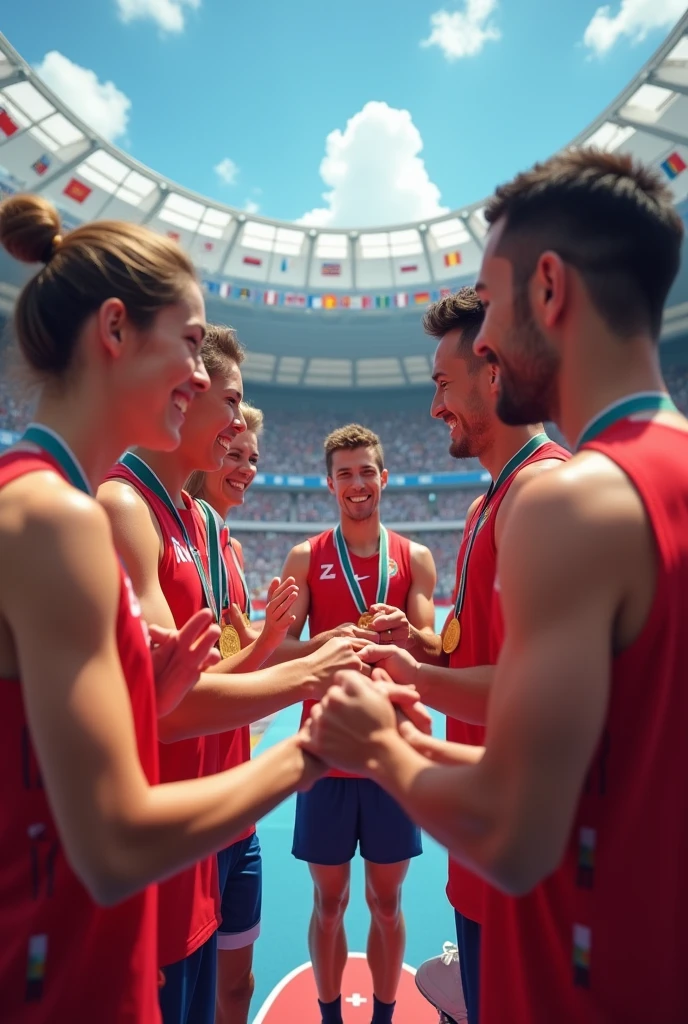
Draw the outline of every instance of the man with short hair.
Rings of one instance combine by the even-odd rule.
[[[657,349],[664,303],[678,269],[683,229],[670,192],[655,173],[623,155],[580,149],[558,155],[498,189],[485,214],[490,228],[477,288],[487,311],[474,351],[496,365],[499,383],[498,414],[509,425],[553,418],[575,451],[573,459],[528,483],[513,505],[500,551],[497,575],[506,636],[490,693],[485,751],[422,737],[398,722],[387,700],[357,673],[343,673],[312,715],[310,748],[338,767],[367,771],[458,859],[486,878],[481,971],[481,1024],[596,1024],[688,1021],[685,961],[688,954],[688,890],[683,852],[688,846],[688,772],[685,601],[688,594],[688,423],[673,406],[661,377]]]
[[[433,368],[435,390],[431,414],[447,423],[450,438],[449,453],[456,459],[477,457],[492,479],[488,493],[478,498],[468,510],[463,540],[458,554],[453,606],[441,636],[435,637],[435,652],[434,664],[420,665],[410,654],[420,646],[408,624],[400,621],[403,613],[391,609],[376,618],[372,628],[409,632],[412,651],[397,652],[396,648],[377,647],[362,654],[363,659],[387,669],[396,679],[413,680],[424,702],[447,714],[447,739],[480,747],[484,742],[484,726],[492,671],[480,667],[495,664],[502,639],[493,630],[493,596],[498,552],[513,503],[524,486],[537,475],[556,466],[570,455],[547,437],[541,424],[508,426],[497,417],[496,404],[499,391],[496,367],[472,349],[484,320],[484,307],[474,288],[465,287],[430,306],[422,320],[426,333],[438,341]],[[485,882],[450,857],[447,894],[455,913],[461,984],[454,958],[442,955],[420,966],[415,983],[428,1000],[456,1020],[467,1014],[468,1024],[479,1024],[480,941]],[[431,641],[424,637],[426,652],[431,650]]]
[[[335,770],[304,798],[298,797],[293,848],[294,856],[308,862],[315,889],[314,909],[308,936],[323,1024],[341,1024],[341,984],[347,953],[343,919],[349,895],[350,863],[358,845],[365,862],[366,896],[372,915],[367,951],[374,989],[373,1023],[388,1024],[392,1019],[405,946],[405,930],[401,907],[401,889],[411,858],[421,854],[420,832],[394,800],[372,781]],[[387,481],[382,445],[376,433],[352,423],[331,433],[325,442],[328,488],[338,501],[339,525],[293,548],[282,571],[295,579],[300,593],[291,611],[297,617],[291,633],[299,638],[307,618],[311,636],[326,634],[348,622],[364,631],[374,618],[369,608],[379,601],[402,609],[417,631],[434,635],[433,593],[436,582],[435,564],[428,549],[386,529],[380,522],[380,498]],[[314,702],[304,704],[305,720]]]

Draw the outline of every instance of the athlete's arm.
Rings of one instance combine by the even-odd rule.
[[[232,838],[297,788],[309,785],[321,770],[291,739],[237,769],[204,779],[150,787],[139,760],[131,708],[114,635],[121,583],[106,515],[93,501],[65,486],[28,486],[22,479],[5,487],[3,504],[21,502],[22,521],[14,531],[0,529],[0,608],[13,637],[27,716],[44,783],[69,862],[94,898],[104,904],[116,903],[154,881],[173,874],[231,842]]]
[[[522,894],[558,867],[569,836],[578,798],[602,731],[609,696],[615,624],[636,583],[639,563],[652,561],[652,538],[639,500],[628,484],[615,482],[612,493],[604,474],[583,474],[571,465],[534,479],[513,506],[500,554],[500,579],[507,634],[491,693],[485,755],[475,767],[455,768],[435,766],[402,741],[395,728],[380,729],[380,715],[362,711],[362,699],[332,689],[322,704],[350,726],[353,717],[370,738],[353,754],[356,741],[348,734],[349,755],[335,736],[329,748],[325,729],[313,745],[333,762],[354,761],[399,800],[409,814],[465,864],[506,891]],[[370,704],[369,688],[356,684]],[[366,718],[378,721],[372,730],[363,722]],[[329,705],[347,703],[344,711]]]
[[[143,618],[149,623],[168,629],[176,629],[175,620],[159,582],[159,565],[162,541],[155,518],[148,505],[137,491],[127,483],[111,479],[99,487],[97,497],[109,517],[115,547],[125,567],[141,605]]]

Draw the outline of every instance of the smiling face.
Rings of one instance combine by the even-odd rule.
[[[212,375],[209,388],[195,398],[188,410],[182,433],[182,439],[179,451],[182,459],[195,469],[211,472],[220,468],[233,440],[244,431],[246,425],[239,408],[243,393],[241,371],[236,363],[227,359]]]
[[[259,457],[258,437],[254,431],[247,429],[235,437],[231,442],[220,469],[205,476],[203,487],[203,496],[224,518],[232,507],[237,507],[244,503],[246,492],[253,482],[257,472]]]
[[[479,361],[471,356],[467,358],[459,345],[461,332],[457,328],[444,335],[436,350],[433,367],[433,379],[435,383],[435,391],[430,415],[445,422],[449,430],[449,451],[451,456],[457,459],[479,457],[491,441],[491,427],[494,420],[494,406],[490,393],[494,372],[485,361]]]
[[[515,283],[513,265],[505,256],[497,254],[505,223],[499,222],[490,230],[481,268],[477,289],[485,306],[485,318],[474,347],[476,354],[484,357],[498,368],[498,396],[496,410],[501,420],[508,425],[520,425],[558,419],[558,381],[561,361],[559,351],[551,344],[534,319],[530,297],[530,282]]]
[[[356,448],[335,450],[332,454],[332,469],[327,481],[330,492],[335,496],[342,516],[358,522],[367,519],[376,513],[379,507],[381,493],[387,483],[387,470],[379,467],[375,449],[367,446],[361,446]]]

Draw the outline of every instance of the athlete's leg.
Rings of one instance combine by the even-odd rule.
[[[256,833],[235,843],[221,855],[226,862],[222,895],[222,919],[218,933],[218,973],[215,1024],[247,1024],[250,1004],[254,988],[252,969],[254,943],[260,932],[262,893],[262,869],[260,845]]]
[[[481,926],[455,910],[457,933],[457,942],[463,989],[468,1017],[468,1024],[478,1024],[479,1018],[480,958]]]
[[[340,995],[342,978],[348,954],[344,925],[344,915],[349,898],[350,884],[350,862],[336,866],[310,864],[309,868],[314,882],[314,906],[308,933],[309,948],[319,997],[322,1003],[330,1003]]]
[[[401,908],[402,885],[408,871],[409,860],[391,864],[377,864],[365,861],[366,898],[371,914],[371,924],[367,948],[367,957],[373,981],[374,995],[383,1003],[394,1003],[402,967],[406,936],[404,919]]]

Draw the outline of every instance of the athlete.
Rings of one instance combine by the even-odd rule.
[[[218,470],[234,437],[246,429],[240,410],[243,389],[240,366],[244,352],[231,328],[208,325],[200,353],[209,377],[209,387],[194,398],[186,413],[179,446],[170,453],[140,449],[125,454],[97,493],[110,518],[116,548],[127,568],[145,619],[169,628],[181,628],[192,615],[207,604],[220,622],[224,600],[219,588],[223,565],[216,515],[208,508],[208,515],[182,488],[192,470]],[[262,672],[228,676],[224,673],[236,670],[246,651],[220,662],[188,693],[171,713],[159,719],[161,781],[170,782],[209,777],[218,771],[218,734],[248,723],[307,697],[321,697],[334,667],[362,665],[348,641],[340,638],[310,657]],[[217,930],[220,920],[217,857],[209,856],[159,885],[159,962],[166,978],[159,997],[165,1024],[187,1024],[214,1020],[216,997]],[[255,645],[278,644],[293,620],[289,610],[298,594],[293,579],[286,579],[271,595],[279,610],[284,627],[263,631]]]
[[[660,373],[657,346],[664,303],[679,266],[683,228],[670,192],[655,173],[623,155],[580,149],[560,154],[499,188],[485,211],[490,226],[477,288],[487,313],[474,349],[499,369],[498,415],[510,425],[552,418],[577,453],[569,462],[530,481],[512,507],[497,566],[506,635],[490,696],[485,754],[473,765],[472,748],[430,740],[403,743],[390,708],[375,690],[354,676],[330,691],[312,722],[313,748],[344,769],[363,766],[462,862],[494,884],[484,891],[480,1020],[486,1024],[562,1024],[658,1021],[688,1020],[684,963],[688,948],[688,896],[682,852],[688,843],[688,756],[683,727],[687,714],[685,601],[688,590],[688,423],[673,407]]]
[[[343,917],[349,898],[350,864],[358,846],[365,861],[366,897],[372,914],[367,953],[374,985],[374,1022],[382,1024],[392,1019],[405,942],[405,929],[400,907],[402,885],[411,859],[421,853],[420,832],[394,801],[370,781],[334,771],[313,793],[313,799],[297,801],[293,854],[308,863],[314,885],[314,908],[309,931],[309,944],[324,1024],[341,1024],[341,982],[347,956]],[[421,631],[434,632],[433,593],[436,581],[435,565],[429,550],[385,529],[380,523],[379,497],[387,482],[383,451],[378,435],[354,423],[334,431],[325,442],[328,487],[338,502],[340,525],[291,549],[282,573],[295,579],[300,591],[292,610],[296,618],[290,632],[299,638],[307,618],[311,636],[321,635],[347,622],[366,630],[373,616],[368,610],[375,601],[403,608],[410,622]],[[313,701],[304,705],[304,720],[308,717]]]
[[[218,962],[216,1024],[247,1024],[254,983],[252,968],[254,944],[260,933],[262,890],[261,852],[255,826],[251,825],[231,846],[218,854],[219,879],[221,899],[221,920],[217,936]],[[213,472],[192,474],[185,489],[191,496],[207,501],[224,522],[232,508],[241,506],[256,475],[259,458],[259,440],[263,427],[263,412],[243,401],[239,411],[246,428],[232,439],[220,469]],[[223,551],[229,582],[229,600],[240,615],[250,618],[251,606],[249,590],[244,572],[243,552],[240,543],[230,536],[229,527],[224,527],[222,535]],[[249,725],[218,736],[220,770],[249,761],[251,754],[251,741]],[[287,624],[291,625],[292,616],[288,615]],[[268,631],[272,624],[268,621],[265,626]]]
[[[526,482],[570,457],[566,451],[549,440],[541,425],[509,426],[500,421],[495,411],[498,389],[496,366],[473,352],[473,345],[484,320],[483,305],[474,288],[466,287],[430,306],[424,317],[425,332],[438,340],[433,371],[435,390],[431,414],[447,423],[450,433],[450,454],[455,458],[478,458],[493,480],[487,494],[477,499],[468,511],[463,541],[458,556],[453,608],[436,643],[448,668],[419,664],[408,652],[377,646],[361,654],[364,659],[379,665],[400,679],[414,680],[423,702],[447,714],[447,740],[482,746],[491,672],[483,670],[472,674],[467,670],[496,663],[501,641],[494,633],[493,599],[497,554],[512,505]],[[450,858],[447,894],[456,916],[457,940],[463,997],[453,961],[441,956],[421,965],[415,980],[428,999],[455,1019],[467,1011],[469,1024],[479,1024],[479,958],[484,882]],[[382,608],[372,626],[373,630],[404,626],[407,635],[414,635],[402,612]],[[454,999],[445,999],[453,979]],[[426,652],[431,645],[426,637],[422,638]]]
[[[152,629],[154,663],[131,585],[117,562],[106,517],[91,495],[119,454],[134,443],[167,450],[178,444],[186,406],[209,382],[199,354],[205,328],[203,299],[190,261],[175,244],[136,224],[93,222],[63,234],[56,208],[42,197],[16,195],[0,204],[0,242],[18,261],[44,265],[18,295],[13,322],[24,363],[42,386],[35,421],[18,445],[0,457],[0,758],[4,792],[0,819],[0,1008],[6,1024],[45,1024],[96,1020],[103,1024],[154,1024],[158,1023],[157,881],[214,852],[298,787],[316,779],[322,768],[292,738],[250,763],[211,779],[158,787],[156,713],[172,709],[207,661],[218,632],[207,609],[191,619],[180,632]]]

